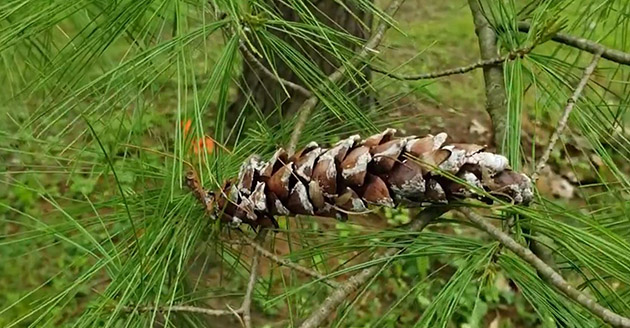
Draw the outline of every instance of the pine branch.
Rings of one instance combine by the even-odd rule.
[[[465,66],[439,71],[414,75],[400,75],[376,68],[372,67],[370,68],[374,71],[398,80],[414,80],[433,79],[452,75],[463,74],[479,68],[497,65],[506,61],[513,60],[517,58],[521,58],[532,51],[534,47],[526,47],[511,52],[506,55],[490,59],[482,60],[476,62]]]
[[[568,100],[566,106],[555,130],[550,138],[548,145],[540,159],[532,176],[532,180],[535,182],[538,178],[541,171],[546,165],[552,151],[559,138],[566,126],[570,115],[577,101],[588,82],[595,69],[602,54],[598,53],[593,56],[592,61],[586,68],[580,81],[574,91],[572,95]]]
[[[262,246],[258,243],[246,237],[243,237],[244,241],[253,248],[258,253],[281,266],[285,266],[312,277],[327,284],[332,287],[339,288],[343,285],[318,272],[281,257],[267,250]]]
[[[282,85],[295,91],[301,94],[306,97],[310,97],[313,95],[312,92],[298,84],[292,82],[282,78],[275,74],[271,71],[251,53],[245,44],[242,42],[238,45],[246,59],[254,65],[256,69]]]
[[[580,81],[572,95],[568,100],[565,108],[556,128],[553,133],[548,144],[539,161],[532,176],[533,183],[536,183],[542,170],[545,166],[556,143],[566,126],[570,114],[574,106],[591,76],[600,58],[600,54],[596,54],[593,58],[589,66],[586,68]],[[552,268],[556,268],[557,267],[550,248],[539,242],[535,237],[529,240],[530,245],[530,249],[540,258]]]
[[[504,81],[504,76],[502,62],[493,65],[483,66],[483,70],[487,102],[486,109],[491,119],[493,127],[494,143],[500,153],[503,153],[503,143],[505,139],[506,132],[507,112],[507,100]],[[490,60],[498,55],[497,38],[496,34],[489,24],[484,15],[479,0],[468,0],[469,5],[473,18],[482,60]]]
[[[502,62],[493,65],[483,66],[487,105],[486,110],[490,116],[493,128],[494,143],[499,153],[504,153],[503,145],[507,132],[506,128],[507,120],[507,99]],[[478,37],[480,51],[482,59],[491,58],[498,53],[497,40],[497,36],[484,15],[481,7],[480,0],[468,0],[475,26],[475,31]],[[533,240],[531,244],[536,254],[541,256],[551,265],[555,266],[555,262],[553,258],[546,249]],[[504,227],[508,231],[512,225],[511,221]],[[530,52],[538,42],[538,40],[529,49]]]
[[[540,275],[569,298],[582,305],[592,313],[609,324],[619,327],[630,327],[630,319],[624,317],[605,308],[588,296],[572,286],[557,272],[538,257],[529,249],[521,245],[508,235],[488,222],[482,217],[468,208],[462,208],[458,210],[463,213],[467,218],[502,244],[531,265],[538,271]]]
[[[382,268],[376,265],[364,269],[351,277],[339,288],[334,290],[324,301],[302,324],[299,328],[311,328],[320,327],[322,322],[345,300],[362,286]],[[433,220],[439,217],[450,210],[450,208],[443,206],[441,207],[431,207],[427,208],[418,214],[405,228],[410,231],[420,232]],[[387,262],[391,258],[399,253],[404,252],[405,248],[390,248],[379,257]]]
[[[562,33],[557,33],[553,35],[552,40],[571,47],[594,54],[594,55],[601,54],[601,57],[614,62],[625,65],[630,65],[630,54],[616,49],[609,48],[599,43],[586,39]],[[529,22],[519,22],[518,27],[519,31],[526,33],[530,32],[531,26]]]
[[[290,141],[287,147],[287,152],[291,155],[293,154],[297,145],[303,129],[312,111],[319,101],[319,100],[315,94],[305,101],[298,109],[298,118],[292,133]],[[380,44],[389,25],[386,20],[382,19],[374,33],[358,53],[352,60],[352,62],[361,62],[369,56],[375,53],[375,49]],[[336,83],[343,77],[346,72],[346,66],[340,66],[337,70],[328,76],[328,82],[332,83]],[[392,0],[387,9],[386,8],[386,14],[392,17],[405,0]]]

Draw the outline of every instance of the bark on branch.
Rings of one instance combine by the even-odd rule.
[[[494,142],[499,153],[503,153],[503,143],[505,139],[506,132],[507,112],[507,104],[503,72],[502,61],[493,65],[483,66],[483,70],[487,104],[486,108],[493,124]],[[490,26],[483,13],[479,0],[468,0],[469,5],[473,18],[482,60],[490,60],[496,57],[499,53],[497,45],[497,37],[494,31]]]
[[[569,298],[582,305],[592,313],[609,324],[619,327],[630,327],[630,319],[622,316],[602,306],[593,299],[572,286],[558,273],[552,267],[548,265],[527,248],[521,245],[508,235],[496,227],[489,223],[485,219],[468,208],[461,208],[460,211],[471,221],[517,255],[535,268],[543,278]]]
[[[599,43],[586,39],[562,33],[556,33],[552,38],[553,41],[591,53],[595,55],[601,53],[601,57],[614,62],[625,65],[630,65],[630,54],[616,49],[609,48]],[[526,33],[532,28],[529,22],[519,22],[518,27],[519,31]]]

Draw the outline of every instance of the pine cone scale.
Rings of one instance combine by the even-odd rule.
[[[372,159],[372,155],[370,153],[370,148],[366,146],[359,146],[351,151],[341,163],[342,177],[347,184],[359,187],[363,185],[367,171],[367,167]]]
[[[422,167],[416,162],[405,159],[400,163],[396,163],[388,178],[388,182],[393,191],[404,197],[411,197],[415,195],[419,195],[425,192],[425,180],[424,180]]]

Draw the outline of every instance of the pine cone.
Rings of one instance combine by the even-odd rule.
[[[533,197],[531,181],[526,175],[510,170],[507,159],[503,156],[484,151],[484,147],[472,144],[456,144],[444,145],[447,135],[443,133],[418,138],[414,136],[399,138],[394,137],[395,129],[388,129],[381,133],[362,140],[356,135],[340,141],[331,148],[323,148],[312,142],[291,157],[282,149],[277,150],[269,161],[262,161],[256,156],[251,157],[242,165],[237,179],[226,182],[221,192],[216,196],[202,189],[193,174],[188,174],[188,184],[195,192],[196,197],[221,220],[237,225],[243,222],[253,226],[271,227],[275,225],[274,215],[313,215],[346,219],[348,213],[365,213],[369,204],[392,207],[402,203],[408,206],[442,203],[465,198],[475,198],[490,201],[474,191],[473,186],[518,204],[527,204]],[[459,179],[448,178],[450,174]]]

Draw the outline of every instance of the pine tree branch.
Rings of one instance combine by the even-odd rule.
[[[243,237],[244,241],[249,245],[253,247],[255,251],[259,253],[263,256],[276,263],[281,266],[285,266],[302,273],[322,281],[332,287],[339,288],[343,285],[318,272],[281,257],[267,250],[262,246],[258,243],[246,237]]]
[[[507,98],[505,88],[502,61],[493,65],[483,66],[483,71],[485,86],[487,104],[486,109],[491,119],[493,127],[494,143],[499,153],[504,153],[503,148],[503,144],[506,134],[507,110]],[[489,24],[484,15],[479,0],[468,0],[469,6],[472,14],[479,45],[480,52],[482,60],[490,60],[498,55],[497,38],[496,34]]]
[[[506,138],[507,131],[506,127],[507,123],[507,99],[502,62],[493,66],[491,65],[483,67],[484,78],[487,104],[486,109],[491,119],[493,130],[494,143],[499,153],[505,153],[503,145]],[[468,0],[475,26],[475,31],[478,37],[480,51],[482,59],[492,58],[498,53],[497,40],[497,36],[484,15],[481,5],[480,0]],[[555,266],[555,261],[551,255],[533,239],[531,246],[533,250],[547,261],[551,265]],[[504,227],[508,231],[512,225],[511,221]],[[539,42],[535,42],[530,51]]]
[[[245,44],[242,42],[238,45],[241,51],[248,61],[254,65],[256,69],[264,74],[270,78],[276,81],[282,85],[295,91],[301,94],[306,97],[310,97],[313,95],[312,92],[298,84],[292,82],[282,78],[275,74],[271,71],[251,53]]]
[[[601,54],[601,57],[614,62],[625,65],[630,65],[630,54],[616,49],[609,48],[599,43],[583,38],[577,37],[562,33],[556,33],[552,38],[553,41],[591,53],[595,55]],[[518,27],[519,31],[527,33],[531,27],[530,23],[526,22],[519,22]]]
[[[572,95],[568,100],[565,108],[556,128],[553,133],[545,150],[538,163],[532,176],[532,180],[534,183],[537,181],[542,170],[546,165],[549,159],[551,153],[556,143],[566,126],[568,119],[573,108],[591,76],[600,58],[600,57],[597,53],[593,58],[590,64],[585,70],[581,79]],[[552,268],[556,268],[557,267],[550,248],[539,242],[535,237],[529,240],[530,245],[530,249],[540,258]],[[534,235],[538,235],[538,233],[534,233]]]
[[[291,155],[293,154],[297,145],[303,129],[312,111],[318,103],[320,99],[315,95],[313,95],[302,104],[298,109],[298,117],[287,148],[287,152]],[[358,53],[351,61],[355,63],[362,61],[375,53],[375,49],[380,44],[389,25],[387,21],[383,19],[376,28],[374,33]],[[346,72],[346,66],[340,66],[337,70],[328,76],[328,83],[336,83],[343,77]],[[389,16],[393,16],[405,0],[392,0],[385,12]]]
[[[360,272],[352,276],[339,288],[334,290],[324,301],[302,324],[299,328],[311,328],[320,327],[322,322],[345,300],[354,292],[358,290],[363,285],[382,268],[379,266],[375,265],[364,269]],[[420,232],[432,221],[450,210],[450,208],[445,206],[438,207],[437,206],[427,208],[418,214],[405,228],[410,231]],[[404,252],[405,248],[389,248],[379,257],[386,261],[399,253]]]
[[[572,286],[557,272],[538,257],[529,249],[521,245],[508,235],[496,227],[489,223],[485,219],[468,208],[462,208],[458,210],[463,213],[469,220],[477,225],[491,236],[535,268],[539,273],[543,277],[552,285],[562,292],[569,298],[582,305],[592,313],[611,325],[619,327],[630,327],[630,319],[624,317],[605,308],[588,296]]]
[[[535,171],[532,175],[532,180],[535,182],[538,178],[541,171],[546,165],[552,151],[559,138],[566,126],[570,115],[583,90],[587,84],[596,67],[601,55],[599,52],[593,56],[592,61],[586,68],[580,81],[574,91],[572,95],[568,100],[566,106],[554,132],[550,138],[548,145],[542,155],[536,167]]]
[[[513,60],[517,58],[521,58],[532,51],[534,47],[526,47],[511,52],[506,55],[490,59],[482,60],[476,62],[465,66],[439,71],[414,75],[400,75],[376,68],[371,67],[372,70],[379,73],[398,80],[414,80],[433,79],[453,75],[464,74],[479,68],[497,65],[506,61]]]

